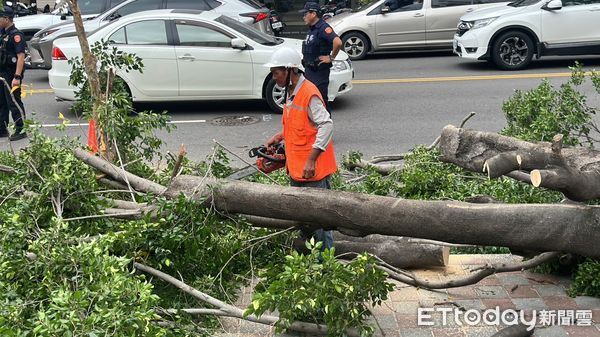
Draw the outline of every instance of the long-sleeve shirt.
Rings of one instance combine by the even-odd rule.
[[[313,125],[318,129],[315,142],[311,147],[325,151],[331,140],[333,135],[333,123],[329,113],[325,107],[323,101],[316,96],[312,96],[310,100],[308,110],[309,111],[308,116]],[[305,78],[302,74],[294,90],[287,101],[288,107],[291,106],[294,97],[305,80]]]

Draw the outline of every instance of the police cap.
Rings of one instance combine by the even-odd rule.
[[[305,14],[304,13],[311,11],[318,13],[320,12],[320,7],[318,3],[316,2],[308,1],[310,2],[306,2],[303,9],[298,12]]]
[[[5,4],[3,10],[0,10],[0,17],[3,17],[14,18],[14,10],[9,6]]]

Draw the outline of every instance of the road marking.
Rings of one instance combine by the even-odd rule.
[[[183,120],[179,121],[170,121],[166,123],[168,124],[183,124],[202,123],[206,123],[206,120]],[[89,123],[67,123],[69,124],[64,124],[68,127],[87,127]],[[42,124],[41,127],[46,128],[61,126],[63,125],[62,123],[54,124],[50,123],[52,124]]]
[[[48,93],[54,93],[54,90],[52,89],[25,89],[25,92],[28,94]]]
[[[388,79],[360,80],[353,80],[352,84],[376,84],[399,83],[412,83],[435,82],[464,81],[491,80],[516,79],[546,78],[570,77],[572,74],[569,72],[563,72],[559,73],[551,73],[529,74],[494,75],[481,75],[465,76],[443,77],[434,77],[412,78]]]

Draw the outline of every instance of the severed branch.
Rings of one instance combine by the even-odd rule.
[[[279,316],[263,315],[257,318],[254,314],[246,317],[243,316],[243,310],[212,297],[178,280],[171,276],[153,268],[139,263],[134,263],[135,268],[158,278],[176,287],[199,300],[217,308],[217,309],[211,313],[216,315],[222,312],[226,314],[224,316],[234,317],[257,323],[274,326],[279,320]],[[327,326],[304,322],[293,322],[287,329],[288,330],[312,334],[325,335],[329,332]],[[348,336],[359,336],[356,330],[348,330]]]
[[[345,162],[344,164],[349,170],[353,170],[356,168],[366,169],[367,168],[373,168],[379,173],[383,175],[388,175],[400,170],[402,170],[403,166],[396,164],[391,164],[383,165],[378,163],[389,161],[399,161],[403,160],[408,156],[412,154],[412,149],[411,151],[397,155],[391,155],[375,156],[370,160],[361,160],[357,162]],[[471,112],[464,118],[460,124],[460,127],[463,127],[469,119],[473,117],[477,113]],[[437,146],[442,136],[438,136],[433,143],[429,145],[426,149],[430,150]]]
[[[495,178],[506,175],[539,187],[543,187],[561,192],[568,198],[575,201],[585,201],[600,198],[600,151],[582,147],[564,147],[562,134],[556,135],[551,143],[546,142],[532,143],[493,133],[458,128],[449,125],[444,128],[441,137],[440,146],[443,161],[452,163],[471,171],[488,173],[489,178]]]
[[[186,152],[184,144],[180,144],[178,156],[174,165],[173,171],[171,175],[171,180],[175,178],[179,173],[184,159],[186,154]]]
[[[557,252],[545,252],[529,260],[516,264],[510,264],[488,265],[466,277],[451,280],[443,282],[432,282],[417,278],[416,276],[410,276],[408,272],[397,269],[380,260],[379,268],[388,273],[391,278],[406,284],[427,289],[443,289],[459,287],[475,284],[487,277],[499,273],[520,271],[533,268],[558,257],[561,253]]]
[[[2,165],[0,163],[0,172],[10,174],[15,174],[16,172],[17,171],[13,168],[8,166]]]
[[[111,178],[116,181],[123,184],[130,185],[134,190],[138,191],[160,195],[166,190],[166,187],[130,173],[98,157],[91,154],[83,149],[78,148],[73,150],[75,156],[90,166],[104,173]]]

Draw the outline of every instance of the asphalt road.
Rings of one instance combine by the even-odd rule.
[[[353,63],[356,74],[354,88],[349,94],[340,97],[333,103],[334,139],[338,158],[350,150],[361,151],[367,158],[374,155],[402,153],[418,144],[430,144],[439,134],[442,127],[448,124],[458,124],[472,110],[478,114],[468,122],[468,127],[488,131],[498,131],[506,124],[501,108],[502,102],[511,96],[516,88],[524,90],[536,87],[545,76],[557,85],[567,80],[568,66],[573,65],[573,60],[564,58],[551,58],[535,61],[530,69],[519,72],[503,72],[484,62],[468,62],[445,52],[425,53],[398,53],[378,55]],[[171,134],[159,134],[166,142],[164,150],[176,152],[180,144],[184,144],[191,159],[201,160],[211,153],[214,139],[244,157],[248,149],[262,143],[280,128],[280,116],[271,113],[266,104],[260,101],[224,102],[200,102],[142,105],[137,108],[158,111],[167,110],[177,127]],[[71,103],[55,101],[48,84],[46,71],[32,69],[26,73],[25,83],[31,92],[24,100],[29,117],[44,125],[44,132],[52,136],[61,135],[52,124],[60,123],[59,112],[74,123],[83,122],[70,109]],[[214,120],[222,117],[231,118],[236,116],[253,120],[257,123],[238,126],[215,125]],[[85,138],[87,126],[69,126],[67,134]],[[599,96],[588,83],[584,88],[594,106],[600,107]],[[600,68],[600,57],[581,58],[587,68]],[[8,141],[4,137],[0,142],[0,150],[9,149]],[[28,141],[20,141],[12,145],[18,148],[26,145]]]

